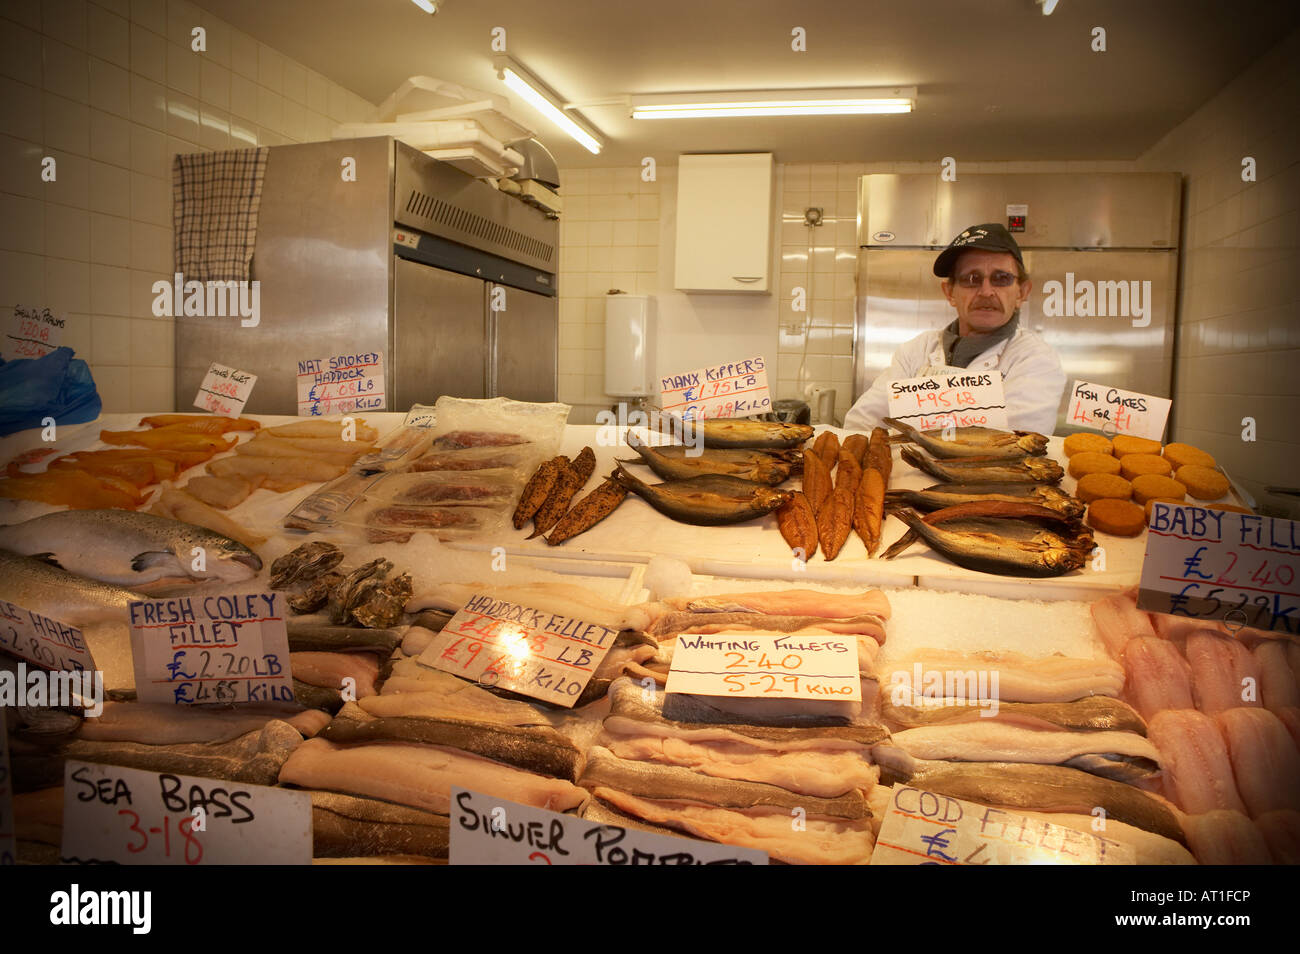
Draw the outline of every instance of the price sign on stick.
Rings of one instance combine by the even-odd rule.
[[[862,701],[856,637],[843,635],[804,637],[796,634],[782,635],[726,632],[714,635],[679,634],[666,686],[666,692],[716,696]]]
[[[1141,609],[1220,622],[1232,629],[1244,626],[1300,635],[1300,523],[1284,519],[1212,510],[1195,506],[1155,503],[1153,507],[1140,583],[1138,605]]]
[[[1172,404],[1171,400],[1081,381],[1075,381],[1072,389],[1067,419],[1068,423],[1097,429],[1109,435],[1120,434],[1145,438],[1158,441],[1162,439],[1168,414]]]
[[[763,357],[757,357],[705,367],[693,371],[661,377],[660,388],[663,411],[686,420],[737,417],[768,413],[772,409]]]
[[[29,359],[42,357],[58,348],[66,323],[66,318],[52,313],[50,309],[15,305],[4,326],[4,335],[0,343],[0,356],[7,360],[23,358]]]
[[[1002,373],[994,370],[976,372],[958,369],[952,372],[924,377],[891,381],[888,386],[888,416],[907,422],[919,430],[931,430],[952,427],[980,426],[998,429],[1008,429]]]
[[[283,593],[240,593],[135,601],[129,604],[129,620],[138,699],[142,702],[193,704],[274,703],[294,701],[286,628],[283,616]]]
[[[257,378],[254,374],[212,363],[201,383],[193,405],[220,416],[237,417],[242,413]]]
[[[96,667],[81,630],[4,601],[0,601],[0,648],[50,670],[94,671]]]
[[[300,360],[297,364],[297,412],[299,416],[323,416],[367,410],[383,410],[386,406],[384,388],[383,355],[378,352],[357,352]]]

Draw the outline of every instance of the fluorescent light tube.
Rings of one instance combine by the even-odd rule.
[[[631,114],[634,119],[704,118],[783,116],[884,114],[911,112],[914,106],[915,88],[888,89],[748,91],[701,94],[682,94],[633,96]]]
[[[498,74],[505,84],[594,155],[599,154],[603,146],[600,140],[580,125],[557,105],[543,84],[512,60],[498,61]]]
[[[437,5],[435,0],[411,0],[415,5],[425,12],[431,14],[437,14]]]

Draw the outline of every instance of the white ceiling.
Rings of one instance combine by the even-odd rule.
[[[424,74],[508,96],[492,67],[491,29],[504,26],[510,54],[570,102],[584,102],[632,93],[897,85],[918,87],[917,110],[901,116],[632,121],[625,106],[595,106],[580,111],[607,142],[601,156],[593,157],[520,100],[513,100],[517,116],[533,127],[563,167],[634,164],[648,154],[670,162],[680,152],[774,151],[779,161],[933,160],[950,155],[966,160],[1134,159],[1204,103],[1271,46],[1300,25],[1300,2],[1263,0],[1244,4],[1212,0],[1062,0],[1053,15],[1044,18],[1033,0],[621,0],[443,0],[443,11],[432,17],[405,0],[198,0],[206,10],[377,104],[409,75]],[[791,51],[791,29],[806,30],[807,52]],[[1106,53],[1091,51],[1092,29],[1106,29]]]

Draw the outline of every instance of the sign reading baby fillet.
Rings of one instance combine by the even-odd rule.
[[[1077,380],[1073,384],[1067,418],[1069,424],[1090,427],[1107,433],[1129,435],[1158,441],[1162,440],[1166,421],[1172,404],[1172,400]]]
[[[744,633],[730,632],[710,635],[688,634],[678,635],[666,687],[666,692],[716,696],[862,701],[857,642],[854,636],[832,635],[803,636],[798,634]]]
[[[138,701],[183,704],[217,704],[294,702],[286,626],[283,617],[283,596],[275,593],[239,593],[134,601],[128,607]]]
[[[506,689],[566,707],[573,706],[618,635],[618,629],[545,611],[476,593],[451,619],[419,657],[419,664],[474,680],[486,686]]]
[[[692,371],[660,377],[660,386],[663,411],[686,420],[739,417],[771,412],[771,401],[763,356],[705,367]]]
[[[889,416],[911,424],[919,430],[980,426],[998,429],[1008,429],[1002,372],[996,370],[976,371],[955,369],[951,372],[923,377],[895,380],[888,383],[888,400]]]

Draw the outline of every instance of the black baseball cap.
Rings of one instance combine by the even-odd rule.
[[[933,268],[934,276],[945,278],[950,277],[957,256],[966,249],[977,249],[1008,253],[1014,256],[1023,271],[1024,265],[1021,251],[1015,240],[1004,225],[997,223],[986,223],[972,226],[962,231],[936,258]]]

